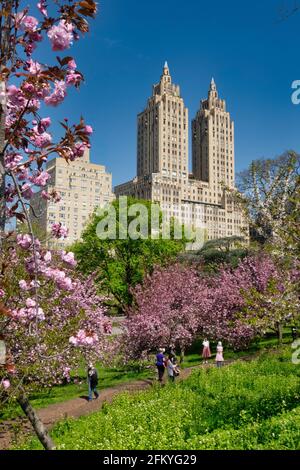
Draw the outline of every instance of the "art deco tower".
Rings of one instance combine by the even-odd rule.
[[[192,123],[193,139],[193,174],[189,176],[188,165],[188,112],[181,97],[179,87],[173,84],[167,63],[165,63],[160,82],[153,86],[153,92],[148,101],[147,107],[138,117],[137,156],[137,178],[115,187],[116,197],[125,195],[157,202],[168,220],[174,218],[186,226],[197,228],[203,236],[203,240],[220,238],[247,234],[248,226],[244,219],[242,211],[235,199],[224,187],[234,188],[234,126],[226,107],[225,101],[219,98],[215,82],[211,81],[207,99],[201,101],[200,109]]]
[[[207,99],[201,101],[200,109],[192,123],[192,168],[193,174],[196,179],[208,182],[212,199],[215,204],[220,204],[223,193],[222,186],[224,184],[228,187],[234,188],[234,124],[226,110],[226,105],[225,101],[219,98],[218,93],[214,79],[212,79]]]
[[[162,75],[159,83],[153,86],[153,91],[152,95],[148,101],[147,107],[138,117],[137,154],[137,177],[149,176],[155,173],[160,173],[165,176],[173,178],[188,177],[188,110],[184,107],[184,102],[180,95],[180,87],[174,84],[173,85],[167,61],[164,66]]]

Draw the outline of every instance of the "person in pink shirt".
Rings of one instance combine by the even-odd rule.
[[[217,367],[222,367],[224,362],[223,352],[223,348],[222,343],[223,342],[219,341],[217,346],[216,363]]]

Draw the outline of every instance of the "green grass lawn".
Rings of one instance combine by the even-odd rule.
[[[239,449],[243,450],[264,449],[300,449],[300,367],[292,363],[292,349],[287,346],[274,352],[265,352],[257,359],[250,362],[239,361],[221,369],[214,368],[201,368],[193,372],[189,378],[176,384],[168,384],[163,387],[156,385],[146,391],[131,393],[123,393],[114,399],[111,404],[105,404],[100,411],[76,420],[70,419],[58,423],[51,432],[58,449],[153,450]],[[35,438],[18,447],[24,449],[37,449],[42,447]]]
[[[37,408],[42,408],[48,405],[64,401],[81,396],[87,396],[88,388],[84,368],[80,368],[79,370],[73,372],[73,377],[76,376],[78,383],[71,382],[71,383],[65,385],[57,386],[39,391],[30,395],[30,401],[33,407]],[[141,379],[145,379],[153,377],[153,373],[151,371],[147,370],[139,372],[132,370],[127,371],[123,369],[107,369],[99,366],[98,369],[100,379],[99,382],[99,390],[101,390],[115,386],[119,384]],[[18,404],[13,401],[7,404],[0,413],[0,421],[14,418],[18,416],[23,416],[23,413]]]
[[[78,378],[78,383],[71,382],[65,385],[57,386],[34,393],[30,394],[30,400],[33,407],[38,408],[46,407],[47,405],[61,402],[87,394],[87,387],[85,371],[84,367],[80,367],[77,371],[73,371],[72,376]],[[99,372],[99,390],[104,389],[135,380],[156,378],[156,372],[155,368],[139,371],[136,369],[132,370],[120,369],[111,369],[103,368],[98,363],[97,367]],[[235,351],[225,348],[224,355],[225,359],[237,359],[242,356],[254,354],[265,348],[271,348],[277,346],[277,339],[274,334],[270,332],[266,337],[252,344],[248,350],[239,351]],[[187,351],[181,367],[184,368],[196,366],[202,363],[202,339],[195,342],[191,348]],[[4,406],[0,413],[0,421],[14,418],[18,416],[24,416],[18,404],[13,401]],[[283,339],[284,343],[291,343],[290,329],[285,329]],[[211,351],[215,352],[216,344],[211,343]],[[153,365],[156,360],[153,356]],[[211,361],[214,362],[214,354]]]

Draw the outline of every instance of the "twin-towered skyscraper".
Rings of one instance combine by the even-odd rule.
[[[247,226],[241,209],[230,192],[234,187],[234,125],[226,108],[226,102],[219,98],[217,88],[213,78],[210,85],[207,99],[201,101],[200,109],[192,123],[192,174],[189,174],[188,148],[189,122],[188,111],[181,96],[180,87],[173,84],[168,65],[165,62],[160,82],[153,86],[153,92],[144,111],[138,115],[137,156],[137,177],[130,181],[115,188],[116,196],[125,195],[158,202],[168,218],[173,217],[184,224],[202,228],[206,238],[211,239],[233,236],[233,235],[244,236],[247,231]]]

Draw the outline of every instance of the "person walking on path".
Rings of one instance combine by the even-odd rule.
[[[223,342],[219,341],[217,346],[216,363],[217,367],[222,367],[224,362],[223,352],[223,348],[222,343]]]
[[[203,363],[206,364],[208,363],[208,359],[211,357],[210,344],[208,340],[206,339],[205,339],[202,344],[203,346],[203,350],[202,355],[203,359]]]
[[[90,363],[88,367],[87,375],[88,385],[88,401],[92,401],[93,397],[93,393],[94,393],[96,400],[99,396],[99,392],[97,391],[98,379],[98,373],[96,369],[92,363]]]
[[[165,370],[165,358],[164,354],[165,350],[164,348],[160,348],[158,353],[156,356],[156,364],[158,372],[158,379],[161,384],[162,382]]]
[[[171,355],[169,355],[166,365],[169,379],[172,382],[176,381],[175,380],[176,364],[173,363],[173,359]]]

